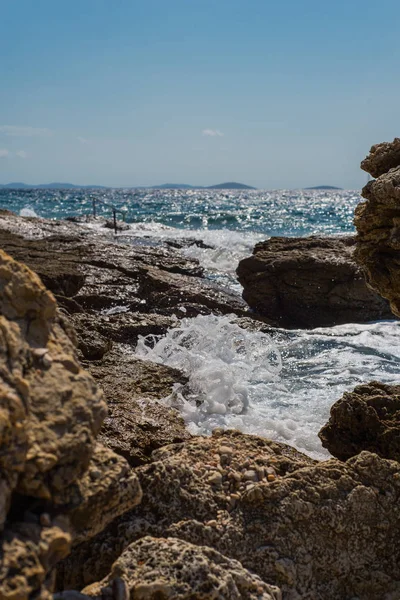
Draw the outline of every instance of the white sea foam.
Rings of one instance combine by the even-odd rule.
[[[38,217],[38,215],[32,207],[28,206],[23,208],[19,211],[19,215],[23,217]]]
[[[316,458],[325,458],[329,455],[321,446],[317,433],[329,416],[330,407],[346,391],[361,383],[377,379],[388,383],[396,381],[400,365],[400,324],[391,321],[360,325],[354,324],[310,330],[277,330],[272,336],[239,328],[232,317],[199,316],[193,319],[184,319],[178,328],[170,330],[164,338],[139,338],[136,352],[139,357],[179,368],[189,376],[189,386],[176,385],[173,394],[163,401],[180,409],[192,433],[209,433],[216,427],[233,427],[245,432],[257,434],[290,444]]]
[[[161,241],[169,239],[184,240],[189,238],[203,242],[207,247],[203,247],[195,244],[182,247],[181,252],[185,257],[197,259],[206,271],[206,275],[222,284],[226,285],[241,294],[241,286],[237,283],[235,272],[238,264],[241,259],[252,254],[253,249],[256,243],[267,238],[265,234],[247,231],[235,231],[227,229],[205,229],[191,230],[175,228],[155,222],[130,223],[130,231],[122,233],[124,237],[144,235]]]

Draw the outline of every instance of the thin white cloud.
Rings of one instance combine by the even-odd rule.
[[[77,139],[81,144],[88,144],[91,142],[88,139],[81,136],[78,136]]]
[[[0,159],[3,158],[7,158],[9,155],[10,154],[8,150],[6,149],[1,149],[0,147]]]
[[[23,150],[19,150],[18,152],[17,150],[15,154],[18,158],[25,159],[28,157],[28,153]]]
[[[203,137],[204,136],[217,137],[223,137],[224,135],[220,130],[214,129],[204,129],[202,132]]]
[[[52,130],[45,128],[39,128],[28,126],[22,126],[4,125],[0,127],[0,134],[8,136],[17,137],[48,137],[53,134]]]

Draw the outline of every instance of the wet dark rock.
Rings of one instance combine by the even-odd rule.
[[[127,344],[136,345],[139,336],[155,335],[156,336],[164,335],[169,329],[177,325],[177,319],[172,317],[151,313],[129,312],[122,312],[114,314],[100,314],[93,311],[90,312],[73,314],[69,317],[75,328],[78,334],[79,347],[86,342],[85,338],[87,330],[94,332],[105,340]]]
[[[108,407],[108,415],[105,420],[99,438],[103,444],[124,457],[133,467],[148,462],[153,450],[167,444],[186,440],[191,437],[180,414],[176,410],[164,405],[156,400],[170,395],[175,383],[185,384],[187,380],[177,369],[140,360],[127,353],[126,349],[116,346],[100,361],[94,361],[85,365],[104,392]]]
[[[147,305],[150,309],[178,316],[195,316],[199,314],[227,314],[232,313],[242,316],[248,313],[248,307],[239,296],[218,285],[198,279],[188,277],[182,274],[170,273],[154,267],[148,267],[142,270],[142,280],[137,294],[147,299]]]
[[[365,322],[386,318],[394,318],[387,302],[368,288],[361,270],[354,261],[355,237],[346,237],[324,238],[320,237],[298,238],[276,237],[256,245],[252,256],[241,261],[237,270],[238,279],[244,288],[243,297],[253,310],[286,328],[331,326],[349,322]]]
[[[170,247],[181,249],[181,248],[185,248],[193,246],[196,246],[202,249],[213,249],[214,246],[207,244],[202,240],[194,238],[182,238],[172,239],[168,238],[163,240],[166,245]]]
[[[341,460],[346,460],[364,450],[376,453],[385,458],[400,461],[400,385],[387,385],[376,381],[358,386],[351,392],[347,392],[331,408],[329,421],[318,433],[324,447],[328,449],[331,454]]]

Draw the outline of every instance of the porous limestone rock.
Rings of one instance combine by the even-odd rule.
[[[56,563],[68,554],[71,540],[68,530],[67,520],[59,517],[52,522],[48,515],[43,515],[48,521],[47,525],[31,522],[17,522],[3,531],[0,542],[0,600],[27,600],[34,597],[40,600],[51,600],[54,583],[54,573],[53,568]]]
[[[238,561],[227,558],[211,548],[197,546],[178,539],[145,537],[127,548],[113,565],[110,574],[102,581],[85,588],[82,592],[90,597],[106,599],[111,592],[116,599],[116,589],[125,587],[127,591],[126,597],[138,600],[281,600],[282,596],[279,588],[267,584],[258,577],[245,569]]]
[[[54,297],[44,286],[36,274],[0,250],[0,565],[0,598],[8,600],[49,599],[54,585],[54,565],[69,552],[71,542],[82,541],[100,532],[108,523],[140,502],[141,492],[137,477],[123,458],[97,443],[96,439],[106,412],[103,396],[90,374],[84,371],[76,360],[73,333],[57,309]]]
[[[135,506],[141,501],[142,493],[138,479],[126,460],[101,444],[97,444],[87,471],[83,476],[53,498],[53,509],[68,515],[73,544],[77,544],[90,538],[100,532],[113,520]]]
[[[353,258],[356,238],[348,236],[330,238],[313,236],[306,238],[294,238],[274,237],[255,246],[252,256],[240,261],[237,271],[239,281],[243,286],[243,297],[253,310],[277,325],[286,328],[330,326],[350,322],[365,322],[385,318],[394,318],[387,303],[367,287],[363,274]]]
[[[87,468],[93,451],[94,442],[106,413],[105,403],[91,376],[82,370],[74,357],[74,349],[72,343],[65,333],[56,317],[56,303],[51,293],[47,291],[37,276],[0,250],[0,376],[1,416],[6,418],[2,431],[2,460],[6,463],[5,472],[11,468],[19,474],[15,487],[19,493],[48,500],[82,475]]]
[[[362,195],[367,201],[358,205],[355,212],[355,223],[357,230],[357,248],[354,256],[363,269],[369,285],[390,302],[391,308],[394,314],[400,315],[400,191],[400,165],[382,174],[375,180],[370,181],[362,190]],[[396,149],[392,149],[394,153],[394,159],[397,163],[397,144]]]
[[[146,303],[149,310],[154,310],[169,315],[175,314],[181,316],[192,317],[202,314],[235,314],[239,316],[245,315],[248,311],[248,307],[237,294],[214,283],[205,281],[199,278],[195,278],[179,273],[166,272],[156,267],[149,266],[141,269],[141,283],[138,290],[138,295],[146,299]]]
[[[122,312],[114,314],[105,314],[92,311],[74,313],[67,316],[76,330],[78,341],[78,348],[82,354],[82,358],[86,360],[99,360],[109,351],[114,343],[136,345],[139,335],[144,336],[150,335],[159,336],[165,334],[169,328],[176,326],[180,322],[175,318],[152,313],[128,312]]]
[[[72,554],[59,567],[58,588],[79,589],[88,584],[103,578],[110,570],[112,564],[130,543],[146,535],[164,536],[171,524],[194,520],[199,526],[209,528],[221,514],[228,518],[245,492],[255,486],[255,481],[273,481],[299,468],[315,464],[313,460],[288,446],[236,431],[225,431],[215,430],[210,437],[195,437],[184,443],[166,446],[154,452],[150,464],[136,469],[143,492],[143,499],[138,507],[116,520],[98,536],[90,542],[76,546]]]
[[[211,440],[196,438],[186,443],[162,448],[155,453],[156,461],[137,470],[143,489],[143,501],[136,509],[124,515],[89,543],[78,545],[61,566],[59,582],[76,589],[106,576],[112,564],[129,544],[147,535],[182,539],[197,545],[211,547],[225,556],[236,560],[264,581],[281,588],[285,600],[313,599],[336,600],[359,598],[366,600],[391,600],[400,594],[400,463],[380,458],[377,454],[363,452],[344,463],[335,459],[317,464],[301,455],[285,455],[284,445],[276,444],[276,453],[267,441],[237,433],[215,434]],[[245,441],[252,438],[250,447]]]
[[[387,385],[376,381],[358,386],[351,392],[345,392],[342,398],[331,407],[330,418],[319,433],[323,446],[328,449],[331,454],[341,460],[346,460],[364,450],[375,452],[385,458],[396,460],[400,462],[400,385]]]
[[[376,178],[386,173],[391,169],[400,166],[400,138],[394,138],[393,142],[386,142],[374,145],[371,147],[369,155],[361,162],[361,168],[372,175],[372,177]]]

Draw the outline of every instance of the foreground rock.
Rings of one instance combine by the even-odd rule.
[[[355,239],[350,237],[323,238],[319,237],[299,238],[288,238],[276,237],[256,245],[252,256],[241,261],[237,270],[238,279],[243,286],[243,297],[253,310],[286,328],[331,326],[349,322],[366,322],[374,320],[393,317],[387,302],[369,289],[365,282],[363,274],[353,258]]]
[[[282,596],[278,588],[264,583],[260,578],[243,568],[239,562],[227,558],[211,548],[197,546],[174,538],[164,539],[145,537],[127,548],[113,565],[111,572],[104,580],[83,590],[89,596],[97,598],[107,597],[107,591],[114,588],[126,586],[127,596],[139,600],[159,600],[164,597],[179,600],[203,600],[207,598],[218,600],[281,600]]]
[[[183,444],[165,447],[155,453],[153,464],[137,470],[143,489],[143,503],[119,519],[91,542],[78,546],[67,560],[63,561],[59,576],[66,586],[78,588],[108,575],[114,562],[128,546],[147,535],[180,539],[201,546],[207,546],[240,563],[264,581],[281,588],[285,600],[311,599],[338,600],[353,598],[371,600],[395,598],[400,595],[400,463],[379,458],[376,454],[364,452],[344,463],[334,459],[318,464],[287,447],[237,433],[228,432],[215,434],[210,440],[198,438]]]
[[[372,147],[370,155],[363,161],[362,165],[364,169],[373,174],[379,175],[377,179],[369,182],[362,190],[362,195],[367,201],[358,205],[355,215],[355,223],[357,230],[357,248],[355,256],[365,273],[369,285],[390,302],[391,308],[394,314],[400,315],[400,272],[399,267],[400,231],[400,163],[399,141],[397,137],[392,143],[380,144]]]
[[[329,422],[318,432],[323,445],[331,454],[341,460],[346,460],[364,450],[375,452],[383,457],[400,461],[400,385],[387,385],[377,382],[357,386],[352,392],[346,392],[341,399],[332,406]]]
[[[72,555],[59,567],[59,589],[80,589],[85,585],[101,579],[107,575],[113,563],[127,546],[145,535],[162,536],[175,536],[169,531],[178,523],[197,523],[199,528],[213,533],[220,518],[228,523],[243,494],[256,487],[258,481],[274,481],[297,469],[315,464],[313,460],[288,446],[234,431],[215,431],[211,437],[195,437],[186,443],[167,446],[153,453],[153,462],[136,470],[143,490],[143,498],[140,507],[117,520],[91,543],[78,545]],[[215,546],[206,542],[200,542],[205,545]],[[224,552],[228,556],[233,556],[228,552]]]
[[[76,359],[74,346],[57,312],[54,298],[37,276],[0,250],[0,532],[0,597],[20,600],[30,597],[47,598],[52,588],[53,582],[52,568],[58,560],[66,555],[72,542],[82,541],[100,532],[108,523],[140,502],[141,492],[137,477],[123,459],[95,442],[107,410],[104,400],[92,377],[82,369]]]

